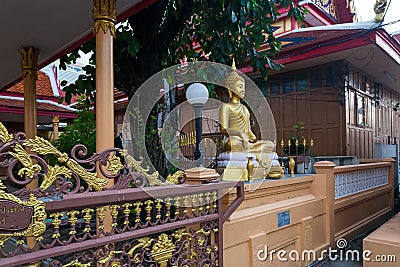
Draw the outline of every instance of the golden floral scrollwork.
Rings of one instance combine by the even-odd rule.
[[[8,131],[6,127],[0,122],[0,141],[3,141],[1,142],[6,143],[12,140],[13,139],[13,135],[8,133]]]
[[[109,30],[114,37],[115,35],[116,12],[116,0],[93,0],[93,6],[92,15],[94,22],[94,31],[96,35],[100,29],[101,28],[105,34]]]
[[[20,144],[17,143],[14,148],[14,152],[9,152],[11,156],[12,156],[20,161],[20,163],[24,166],[18,171],[18,175],[22,177],[25,175],[30,178],[34,177],[35,173],[38,173],[41,169],[41,167],[37,164],[33,164],[32,160],[29,155]]]
[[[35,79],[36,80],[37,80],[38,62],[38,58],[39,50],[35,48],[31,47],[22,47],[20,50],[21,64],[22,74],[22,78],[30,77]]]
[[[182,170],[179,170],[173,174],[169,174],[167,177],[166,182],[168,184],[179,184],[180,182],[180,178],[182,178],[186,175],[185,174]]]
[[[119,251],[111,250],[107,255],[107,256],[102,259],[98,261],[98,264],[102,264],[104,266],[109,266],[105,264],[107,264],[111,262],[111,266],[113,267],[117,267],[121,266],[119,261],[115,260],[111,260],[118,254],[120,254],[124,251]]]
[[[151,252],[154,259],[161,267],[166,267],[167,265],[168,260],[170,259],[175,248],[175,247],[174,243],[170,240],[167,234],[163,233],[158,237],[158,238],[157,242],[153,245]]]
[[[63,265],[63,267],[90,267],[91,265],[91,263],[88,263],[84,264],[80,262],[79,261],[78,259],[74,259],[74,260],[68,263]]]
[[[29,226],[25,230],[18,232],[4,234],[0,234],[0,247],[4,247],[6,241],[12,237],[35,237],[39,241],[43,239],[41,235],[45,232],[46,226],[44,222],[47,216],[45,209],[45,203],[37,199],[32,193],[28,200],[24,201],[11,194],[7,193],[0,189],[0,200],[7,200],[23,206],[33,207],[33,214]]]
[[[137,160],[132,156],[127,154],[129,153],[125,150],[123,150],[120,152],[123,157],[124,155],[128,167],[132,168],[138,173],[142,175],[146,178],[149,183],[150,187],[151,186],[159,185],[158,186],[164,185],[179,184],[180,182],[180,178],[183,178],[185,175],[183,171],[179,170],[173,174],[168,175],[168,176],[165,182],[162,182],[162,181],[158,179],[159,174],[158,171],[153,172],[155,173],[149,174],[149,167],[145,168],[141,167],[142,162]]]
[[[54,167],[50,166],[48,166],[48,170],[47,174],[44,175],[43,181],[40,186],[41,189],[46,190],[56,179],[59,175],[69,178],[71,178],[71,170],[63,166],[61,166],[55,165]]]
[[[127,155],[124,153],[126,160],[128,166],[134,168],[136,172],[137,172],[143,175],[148,181],[150,185],[150,186],[159,185],[163,185],[163,182],[158,179],[159,174],[158,171],[157,171],[152,174],[148,174],[149,170],[149,168],[144,169],[141,165],[141,162],[140,162],[135,159],[130,155]]]
[[[107,170],[111,172],[112,175],[114,175],[118,174],[119,171],[125,167],[121,164],[120,158],[115,155],[114,155],[108,159],[108,160],[110,164],[107,169]]]
[[[74,172],[80,177],[87,182],[89,188],[92,188],[97,191],[101,191],[107,184],[107,179],[102,177],[98,177],[97,173],[92,173],[87,171],[74,160],[68,157],[67,153],[62,153],[57,149],[48,141],[40,137],[35,136],[35,139],[29,139],[24,142],[24,145],[31,148],[31,151],[42,155],[46,155],[51,154],[55,155],[60,163],[64,163],[68,168]]]
[[[142,249],[146,251],[151,252],[152,257],[158,265],[162,267],[166,267],[169,260],[172,256],[176,248],[174,241],[181,241],[182,237],[189,241],[195,240],[199,246],[206,244],[206,236],[210,236],[211,232],[209,229],[208,231],[201,229],[193,233],[188,232],[186,228],[176,230],[170,237],[166,233],[161,233],[157,238],[153,238],[145,237],[138,239],[138,243],[129,250],[128,253],[130,257],[134,257],[135,264],[140,262],[140,258],[138,258],[138,249]],[[199,257],[195,250],[192,247],[191,256],[194,258]],[[185,244],[189,246],[189,242]]]

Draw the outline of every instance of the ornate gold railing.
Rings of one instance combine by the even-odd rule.
[[[161,180],[157,172],[151,173],[125,151],[115,148],[111,148],[82,160],[86,155],[86,148],[80,144],[73,148],[70,157],[56,149],[50,142],[41,138],[25,139],[23,132],[12,136],[0,122],[0,168],[7,170],[7,180],[0,183],[0,266],[28,265],[35,266],[45,262],[50,266],[145,266],[149,265],[160,266],[222,266],[222,224],[243,200],[243,183],[217,183],[198,186],[189,186],[184,184],[184,173],[180,171]],[[234,187],[237,191],[237,199],[226,210],[222,209],[221,201],[222,191]],[[29,189],[25,187],[35,179],[39,180],[39,189]],[[55,156],[58,163],[51,166],[44,157],[50,155]],[[106,187],[109,178],[117,181],[112,187]]]

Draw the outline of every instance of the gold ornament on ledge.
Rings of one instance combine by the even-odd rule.
[[[294,173],[295,163],[294,156],[289,156],[289,163],[290,173],[291,177],[294,177]]]
[[[253,181],[253,173],[254,169],[253,158],[254,157],[250,156],[248,158],[247,166],[246,166],[248,177],[248,181],[251,182]]]

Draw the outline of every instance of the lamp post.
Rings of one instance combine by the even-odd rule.
[[[186,94],[186,98],[189,103],[193,106],[195,113],[196,135],[196,148],[194,153],[194,157],[196,162],[196,166],[198,167],[203,165],[203,161],[202,152],[200,147],[200,143],[202,139],[202,109],[204,105],[208,100],[209,96],[208,90],[206,86],[200,83],[194,83],[187,88]]]

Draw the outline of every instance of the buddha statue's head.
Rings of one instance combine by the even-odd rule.
[[[232,98],[233,94],[240,98],[243,98],[245,94],[245,81],[243,77],[242,77],[237,73],[234,61],[233,62],[232,68],[234,69],[227,78],[225,84],[226,88],[227,88],[229,93],[229,97]]]

